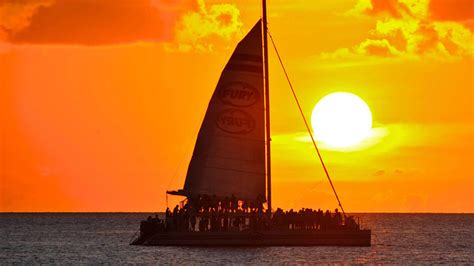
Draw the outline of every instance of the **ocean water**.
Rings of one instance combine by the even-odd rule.
[[[131,238],[138,229],[139,221],[147,217],[146,213],[58,213],[18,214],[0,213],[0,264],[18,263],[22,264],[41,263],[106,263],[121,264],[125,263],[156,264],[320,264],[324,263],[357,264],[474,264],[474,214],[356,214],[364,220],[364,227],[373,229],[372,247],[270,247],[248,248],[210,248],[188,247],[146,247],[129,245]]]

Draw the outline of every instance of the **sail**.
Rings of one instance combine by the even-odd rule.
[[[254,200],[258,197],[265,198],[265,140],[262,45],[262,26],[260,20],[238,45],[224,69],[211,99],[197,138],[192,158],[189,165],[183,192],[185,196],[208,195],[215,195],[219,197],[234,196],[238,198]]]

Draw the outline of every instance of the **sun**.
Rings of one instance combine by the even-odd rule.
[[[369,136],[372,128],[372,115],[369,107],[361,98],[354,94],[345,92],[336,92],[325,96],[316,104],[313,110],[311,120],[314,133],[316,139],[331,147],[340,148],[347,148],[358,144]]]

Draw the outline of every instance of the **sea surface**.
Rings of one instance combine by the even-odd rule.
[[[126,263],[151,264],[331,264],[446,264],[474,264],[474,214],[356,214],[364,220],[364,227],[372,229],[372,247],[271,247],[249,248],[210,248],[188,247],[154,247],[130,246],[129,242],[138,229],[140,220],[148,217],[147,213],[13,213],[0,213],[0,264],[77,263],[95,264],[99,263],[122,264]]]

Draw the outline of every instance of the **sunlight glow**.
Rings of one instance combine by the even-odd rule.
[[[315,106],[312,113],[311,121],[315,137],[318,140],[329,146],[340,148],[350,147],[360,143],[370,135],[372,127],[372,114],[367,104],[359,97],[351,93],[343,92],[337,92],[325,96]]]

